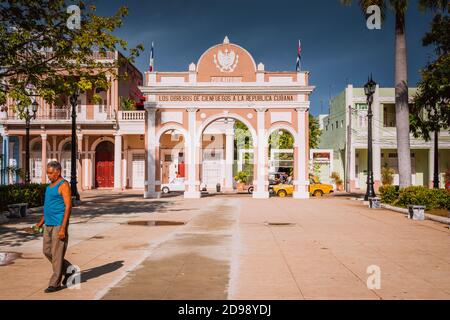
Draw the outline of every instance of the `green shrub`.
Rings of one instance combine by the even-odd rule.
[[[396,186],[385,185],[387,186],[381,186],[379,189],[380,196],[381,200],[381,202],[388,204],[392,204],[398,199],[399,193],[399,188]]]
[[[412,186],[400,190],[400,193],[397,200],[393,204],[398,206],[405,207],[409,205],[425,205],[427,210],[438,209],[450,209],[450,191],[441,189],[429,189],[425,187],[421,186]]]
[[[450,210],[450,190],[440,189],[431,189],[421,186],[413,186],[401,189],[397,186],[383,186],[378,189],[382,203],[390,204],[401,207],[406,207],[409,205],[425,205],[427,210],[438,209],[446,209]]]
[[[0,212],[7,210],[7,206],[11,204],[20,203],[28,203],[28,207],[33,207],[42,206],[44,202],[44,197],[47,184],[15,184],[11,185],[0,185]]]

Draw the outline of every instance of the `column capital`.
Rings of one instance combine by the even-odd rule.
[[[266,107],[256,107],[255,110],[259,113],[264,113],[269,109]]]
[[[199,111],[199,108],[193,107],[189,107],[185,109],[187,110],[186,111],[191,113],[195,113]]]
[[[156,103],[151,101],[148,101],[144,103],[144,108],[148,111],[156,111],[159,107],[160,106]]]
[[[298,112],[307,112],[309,111],[309,107],[303,106],[299,107],[297,107],[294,109]]]
[[[48,135],[46,133],[42,133],[41,135],[41,139],[43,140],[47,140]]]
[[[115,132],[114,131],[113,136],[116,137],[120,136],[121,138],[122,134],[123,133],[117,132]]]

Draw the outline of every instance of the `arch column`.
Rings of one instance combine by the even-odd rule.
[[[117,191],[121,191],[122,189],[122,135],[118,133],[113,134],[115,138],[114,149],[114,190]]]
[[[307,155],[308,151],[308,117],[307,119],[308,112],[308,108],[304,107],[300,108],[296,108],[297,114],[297,144],[295,156],[296,158],[297,179],[294,183],[295,187],[295,191],[293,195],[294,199],[309,199],[309,190],[308,167]]]
[[[257,179],[255,184],[256,188],[255,192],[253,194],[253,198],[258,199],[265,199],[269,198],[268,185],[268,165],[267,146],[265,124],[265,115],[268,108],[257,108],[257,132],[258,142],[256,148],[256,152],[257,156],[253,158],[258,160],[257,161],[256,165],[257,169]]]
[[[152,104],[146,104],[147,116],[147,156],[146,175],[147,179],[145,187],[144,198],[159,198],[160,193],[156,191],[156,151],[157,147],[156,134],[156,106]]]
[[[196,113],[198,112],[198,108],[187,108],[188,116],[188,130],[189,134],[186,138],[187,152],[188,180],[187,189],[184,194],[184,197],[194,199],[201,197],[199,175],[199,170],[200,149],[201,140],[198,144],[197,139],[197,130]]]
[[[232,191],[233,189],[233,182],[234,180],[233,175],[234,153],[234,139],[235,135],[234,132],[234,128],[228,128],[226,131],[226,159],[225,164],[226,162],[225,177],[225,190],[228,191]]]

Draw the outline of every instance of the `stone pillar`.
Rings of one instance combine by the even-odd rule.
[[[185,191],[184,196],[186,198],[191,198],[195,199],[201,197],[200,188],[200,181],[198,180],[199,168],[199,159],[200,142],[197,138],[197,130],[196,115],[199,109],[195,108],[188,108],[188,130],[189,134],[187,138],[187,156],[188,176],[188,180],[187,191]]]
[[[47,134],[43,133],[45,134],[41,134],[41,143],[42,141],[41,148],[41,164],[42,170],[41,177],[41,181],[43,184],[47,183],[47,173],[46,175],[47,169]]]
[[[77,135],[77,167],[76,165],[77,171],[77,187],[78,191],[79,191],[83,190],[84,178],[82,166],[82,160],[84,156],[83,151],[83,136],[81,132],[78,132]]]
[[[267,147],[268,141],[266,141],[266,137],[265,120],[265,114],[268,108],[257,108],[257,145],[256,149],[257,155],[257,173],[256,188],[253,194],[253,198],[258,199],[265,199],[269,198],[268,185],[268,162]]]
[[[156,191],[156,147],[157,143],[156,138],[156,106],[150,104],[146,104],[147,116],[147,169],[147,173],[146,190],[144,194],[144,198],[157,198],[161,195]]]
[[[307,168],[308,166],[307,155],[308,145],[307,147],[308,139],[308,131],[306,126],[308,107],[301,107],[296,109],[297,113],[297,135],[296,139],[297,149],[297,154],[295,155],[297,158],[297,168],[295,168],[297,171],[297,181],[294,182],[295,187],[295,191],[293,195],[294,199],[309,199],[309,180],[307,176]]]
[[[434,133],[432,133],[431,136],[430,144],[431,146],[429,150],[428,157],[428,166],[429,170],[428,177],[428,184],[429,188],[433,188],[434,170],[434,146],[435,144]]]
[[[19,157],[18,168],[21,168],[23,171],[25,167],[24,164],[24,155],[22,150],[24,150],[24,147],[23,136],[20,136],[18,137],[19,141]],[[24,182],[22,178],[21,179],[20,176],[18,181],[22,183]]]
[[[350,155],[349,173],[350,177],[350,192],[353,192],[356,186],[356,175],[355,171],[356,165],[356,154],[355,149],[352,144],[352,146],[349,147]]]
[[[128,156],[128,138],[125,134],[123,137],[123,150],[122,169],[122,183],[123,189],[126,189],[127,187],[127,175],[128,169],[127,165],[128,161],[127,162]]]
[[[226,162],[225,175],[225,190],[228,191],[232,191],[233,189],[233,183],[234,179],[233,175],[234,153],[234,128],[230,128],[226,130],[226,157],[225,164]]]
[[[90,180],[89,175],[89,148],[88,150],[89,136],[84,135],[84,147],[85,151],[84,156],[82,162],[82,169],[83,173],[82,173],[84,178],[83,181],[83,189],[90,189],[90,185],[89,184]],[[81,139],[79,143],[82,143]]]
[[[4,134],[3,137],[3,160],[1,166],[2,170],[3,168],[2,180],[2,184],[8,184],[8,173],[6,169],[9,165],[9,136],[8,134]]]
[[[122,169],[122,135],[118,133],[113,134],[115,138],[114,151],[114,190],[117,191],[121,191],[122,189],[122,175],[121,177]]]
[[[374,184],[374,188],[376,192],[381,184],[381,133],[380,126],[383,122],[381,118],[382,113],[382,108],[380,103],[379,94],[379,85],[376,86],[376,91],[374,95],[373,108],[373,123],[372,127],[373,133],[373,166]]]
[[[55,136],[52,136],[52,151],[53,149],[52,155],[52,159],[57,159],[55,160],[60,161],[59,156],[58,158],[58,153],[59,153],[57,149],[57,136],[53,135]]]

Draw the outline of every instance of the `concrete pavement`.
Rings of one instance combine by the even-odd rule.
[[[245,196],[217,196],[194,200],[173,197],[156,200],[145,200],[138,194],[127,192],[120,194],[99,191],[83,194],[84,205],[75,209],[70,232],[71,238],[67,258],[82,269],[81,290],[65,290],[49,295],[43,293],[51,272],[50,265],[41,254],[41,239],[18,230],[29,225],[21,223],[0,226],[0,251],[14,251],[22,253],[22,257],[7,266],[0,266],[0,299],[241,299],[450,299],[450,240],[448,226],[432,221],[410,221],[400,214],[385,210],[369,210],[360,203],[343,198],[329,197],[300,201],[289,198],[281,199],[255,200]],[[380,267],[381,289],[367,289],[368,266]],[[139,225],[139,221],[162,220],[187,222],[179,226],[155,226]],[[138,225],[128,225],[128,221],[138,221]]]

